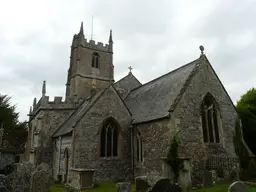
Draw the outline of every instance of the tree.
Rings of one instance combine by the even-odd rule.
[[[240,118],[242,122],[242,128],[244,135],[244,139],[247,144],[254,154],[256,154],[256,142],[255,138],[256,134],[256,90],[255,88],[251,88],[253,89],[248,90],[245,94],[241,96],[241,98],[237,103],[237,110]]]
[[[11,97],[7,96],[9,95],[4,95],[0,94],[0,126],[4,125],[4,129],[12,130],[25,130],[26,128],[26,122],[19,122],[18,117],[19,119],[19,113],[16,112],[16,106],[11,104]]]

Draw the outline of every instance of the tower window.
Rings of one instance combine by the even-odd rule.
[[[103,157],[117,157],[118,155],[118,146],[119,130],[119,126],[117,122],[112,118],[111,118],[104,120],[103,126],[101,132],[101,136],[100,143],[101,141],[100,148],[100,156]]]
[[[209,93],[208,92],[205,96],[201,105],[201,111],[202,125],[204,142],[207,143],[207,142],[212,143],[218,143],[220,142],[219,133],[219,125],[218,127],[219,114],[214,97]]]
[[[99,68],[99,58],[100,58],[98,53],[94,52],[96,53],[93,53],[92,58],[92,67],[95,68]]]

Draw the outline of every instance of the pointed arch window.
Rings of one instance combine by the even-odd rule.
[[[201,111],[202,125],[204,142],[207,143],[218,143],[220,142],[219,133],[219,124],[218,122],[220,118],[219,119],[219,114],[215,99],[214,98],[210,93],[207,93],[205,96],[201,105]]]
[[[136,154],[137,158],[137,162],[142,162],[143,160],[143,151],[141,138],[141,134],[139,130],[137,131],[136,140],[136,148],[137,156]]]
[[[96,52],[92,54],[92,67],[95,68],[99,68],[99,63],[100,59],[98,58],[100,58],[98,52],[97,54]]]
[[[100,147],[100,156],[103,157],[117,157],[118,155],[118,146],[119,130],[119,126],[117,122],[112,118],[108,118],[110,119],[105,120],[101,131],[101,137],[100,142],[101,140]]]

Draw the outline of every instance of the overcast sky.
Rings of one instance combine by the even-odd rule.
[[[252,0],[235,1],[231,0],[158,0],[110,0],[106,1],[94,0],[10,0],[6,1],[0,0],[0,93],[12,96],[13,103],[17,105],[17,110],[20,114],[20,120],[27,120],[27,114],[35,96],[41,97],[41,89],[43,80],[47,80],[47,94],[52,100],[54,96],[64,96],[67,71],[69,65],[70,47],[73,35],[79,31],[80,21],[84,22],[85,36],[89,39],[91,35],[91,26],[92,14],[94,18],[93,40],[108,43],[109,29],[113,29],[114,51],[115,81],[128,74],[128,66],[133,66],[133,74],[143,83],[153,79],[199,57],[200,53],[198,46],[202,44],[205,48],[205,53],[216,71],[231,97],[234,103],[249,89],[255,86],[256,82],[255,70],[256,66],[256,43],[255,39],[256,31],[256,26],[254,21],[256,17],[256,1]]]

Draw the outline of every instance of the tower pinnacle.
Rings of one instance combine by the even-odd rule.
[[[46,93],[46,81],[43,81],[42,92],[42,96],[44,97]]]
[[[81,22],[80,31],[79,30],[79,35],[84,35],[83,22]]]
[[[109,44],[112,43],[113,43],[112,36],[112,30],[110,30],[109,40]]]

